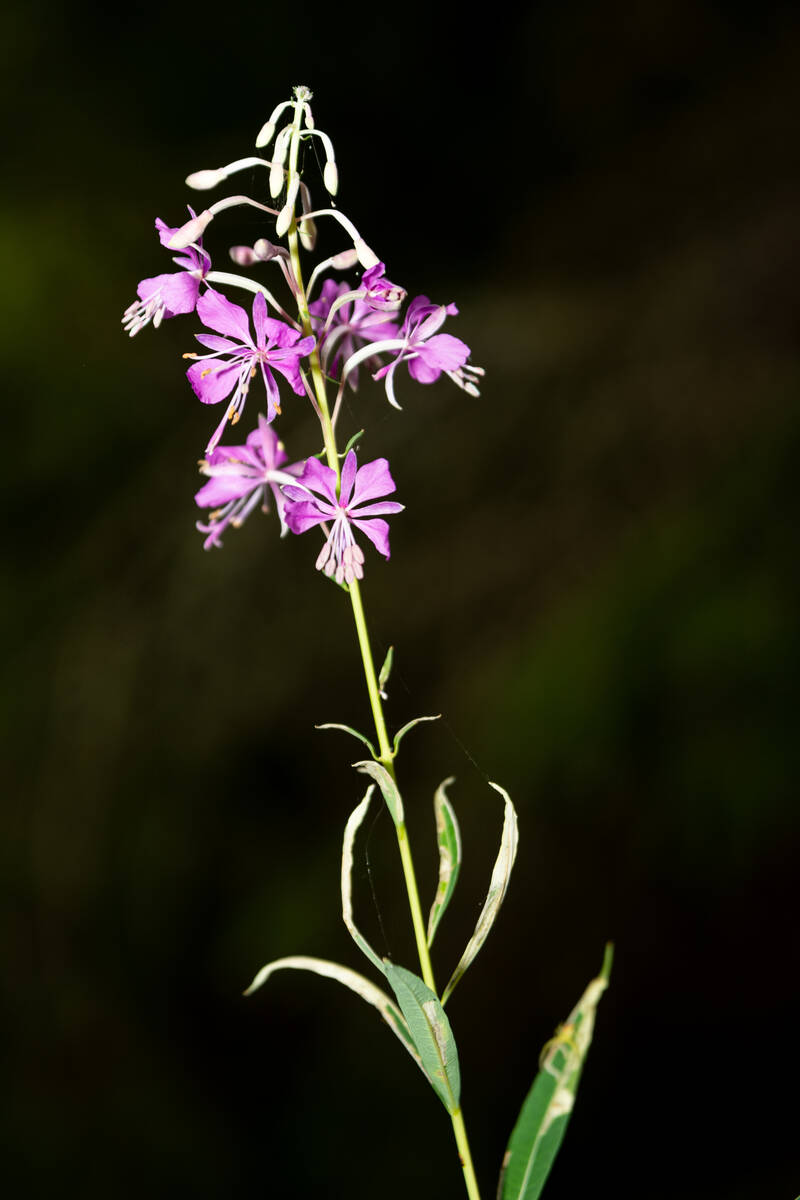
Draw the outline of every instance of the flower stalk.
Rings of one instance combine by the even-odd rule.
[[[455,1039],[443,1006],[482,946],[503,902],[517,849],[517,819],[511,799],[497,783],[490,786],[504,797],[503,831],[488,894],[474,932],[445,990],[438,992],[430,953],[436,930],[453,893],[461,862],[461,833],[443,782],[434,796],[439,857],[439,882],[426,929],[395,762],[401,738],[425,716],[408,723],[390,739],[383,703],[392,654],[377,677],[361,589],[366,561],[360,538],[390,559],[388,518],[403,511],[386,458],[359,464],[353,435],[341,454],[335,433],[346,387],[357,388],[360,368],[381,382],[388,403],[399,410],[397,371],[403,363],[415,384],[430,385],[445,374],[469,397],[477,396],[482,369],[469,364],[469,347],[441,327],[459,312],[454,304],[432,303],[425,295],[412,298],[402,316],[407,291],[387,278],[384,265],[339,208],[314,205],[298,164],[301,142],[312,137],[325,153],[322,182],[331,197],[339,188],[333,142],[313,125],[308,88],[297,87],[292,100],[278,104],[258,135],[257,148],[273,144],[271,159],[247,156],[218,169],[193,172],[186,184],[205,192],[246,168],[267,167],[273,208],[241,194],[220,199],[178,227],[157,219],[155,230],[179,270],[142,280],[122,322],[130,336],[173,317],[195,313],[207,331],[194,335],[204,352],[188,352],[187,380],[202,405],[221,405],[223,413],[199,464],[205,480],[194,501],[208,513],[197,525],[209,550],[256,512],[274,513],[281,536],[318,530],[325,536],[315,566],[349,595],[377,745],[355,730],[335,724],[367,745],[371,758],[353,765],[374,781],[346,825],[342,853],[342,914],[348,931],[395,998],[348,967],[301,955],[270,962],[257,974],[248,995],[276,970],[293,966],[337,980],[376,1008],[420,1068],[450,1116],[468,1200],[481,1200],[460,1101],[461,1076]],[[382,793],[394,825],[421,975],[377,955],[355,925],[352,898],[354,843],[376,785]],[[532,1094],[546,1106],[531,1122],[527,1102],[505,1156],[512,1161],[497,1193],[501,1200],[524,1200],[529,1193],[503,1181],[529,1176],[541,1137],[569,1113],[598,998],[607,983],[606,967],[567,1022],[576,1035],[547,1043],[543,1083],[537,1078]],[[214,270],[202,238],[216,216],[244,204],[274,219],[274,229],[250,246],[230,246],[229,255],[238,268],[277,271],[290,299],[282,304],[264,284],[248,274]],[[301,399],[309,402],[319,420],[323,449],[292,462],[278,430]],[[317,219],[330,219],[349,244],[315,266],[306,286],[301,252],[314,249]],[[233,445],[222,439],[245,413],[258,406],[255,428]],[[248,312],[218,288],[245,290],[254,297]],[[357,283],[332,275],[361,267]],[[555,1135],[549,1135],[547,1152],[552,1160]],[[328,382],[337,389],[331,409]]]

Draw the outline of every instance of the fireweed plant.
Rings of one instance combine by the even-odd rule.
[[[387,277],[384,265],[335,203],[337,168],[331,139],[313,125],[309,88],[296,87],[292,99],[278,105],[255,139],[259,151],[272,145],[271,158],[247,156],[216,170],[200,170],[185,183],[197,191],[211,190],[239,172],[264,169],[270,203],[238,194],[218,200],[177,227],[156,219],[158,238],[173,255],[176,270],[142,280],[122,322],[129,335],[174,316],[194,313],[203,327],[185,373],[198,399],[218,412],[199,468],[206,480],[194,498],[206,515],[196,524],[209,550],[257,510],[275,515],[281,536],[311,534],[317,539],[316,568],[339,586],[331,597],[346,595],[352,610],[374,724],[375,740],[341,723],[321,726],[352,734],[368,753],[353,766],[371,781],[343,831],[341,896],[344,924],[385,987],[346,966],[307,956],[284,957],[262,967],[245,994],[251,994],[282,968],[303,969],[339,981],[376,1009],[437,1094],[450,1118],[469,1200],[480,1198],[462,1111],[458,1052],[445,1005],[484,943],[503,902],[518,849],[516,809],[502,786],[490,784],[504,804],[502,835],[485,902],[473,934],[443,990],[437,989],[430,955],[435,933],[454,892],[461,863],[461,836],[445,779],[433,800],[440,875],[427,922],[423,916],[396,769],[401,741],[413,726],[432,717],[414,719],[390,737],[382,708],[393,658],[391,648],[380,671],[375,669],[361,594],[368,544],[389,559],[389,518],[402,511],[387,459],[358,462],[358,433],[341,449],[337,425],[345,389],[361,386],[367,374],[382,384],[387,401],[398,410],[398,375],[427,385],[445,374],[469,396],[477,396],[482,369],[471,364],[466,343],[442,328],[458,309],[418,296],[405,305],[406,291]],[[532,1200],[540,1195],[565,1131],[593,1030],[597,1004],[610,979],[611,947],[607,947],[602,969],[542,1051],[538,1073],[514,1126],[502,1165],[498,1196],[503,1200]],[[395,828],[419,962],[419,973],[379,956],[360,932],[353,915],[351,876],[356,838],[377,788]],[[213,220],[242,204],[264,213],[270,237],[228,250],[237,271],[216,270],[202,239]],[[319,421],[322,446],[293,459],[279,435],[285,402],[291,412],[295,396],[309,403]],[[343,247],[307,273],[301,252],[313,252],[320,220],[335,222]],[[329,201],[316,208],[299,164],[301,146],[312,143]],[[234,432],[246,410],[251,430],[243,439]],[[230,298],[231,293],[250,300],[246,307]]]

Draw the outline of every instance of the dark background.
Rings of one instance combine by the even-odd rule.
[[[436,878],[430,796],[448,773],[466,844],[462,880],[435,947],[440,981],[456,962],[486,893],[502,812],[484,777],[500,780],[516,800],[523,839],[501,923],[448,1007],[461,1050],[464,1107],[486,1199],[543,1043],[599,967],[606,938],[616,940],[617,960],[571,1127],[547,1199],[609,1194],[620,1200],[791,1200],[800,1189],[796,1099],[798,526],[798,20],[794,4],[550,2],[516,16],[497,4],[470,18],[461,6],[167,5],[108,10],[77,4],[11,3],[2,19],[7,125],[2,197],[4,458],[4,804],[2,954],[6,986],[3,1179],[21,1196],[148,1197],[461,1195],[447,1116],[373,1012],[330,982],[287,972],[247,1002],[239,994],[263,961],[297,952],[362,964],[339,919],[340,830],[363,789],[349,767],[356,744],[312,728],[325,719],[369,726],[347,601],[313,572],[314,536],[278,543],[271,523],[256,518],[209,555],[193,527],[196,462],[211,425],[182,376],[194,318],[125,338],[118,323],[139,279],[166,269],[151,222],[181,222],[187,172],[249,154],[259,125],[295,82],[313,87],[315,120],[337,144],[341,204],[408,290],[460,303],[456,332],[488,371],[480,401],[450,386],[400,384],[401,414],[364,389],[341,426],[366,429],[365,452],[388,455],[406,512],[393,521],[391,564],[369,555],[365,594],[377,653],[396,645],[390,722],[441,710],[446,719],[410,735],[399,764],[426,908]],[[375,899],[360,855],[357,904],[362,925],[381,951],[414,965],[387,816],[366,831]],[[250,215],[211,227],[207,241],[221,267],[227,245],[265,232]],[[283,435],[305,451],[302,408],[288,403]]]

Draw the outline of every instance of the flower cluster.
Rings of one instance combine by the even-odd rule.
[[[385,267],[338,207],[314,208],[308,187],[297,167],[299,143],[316,139],[325,156],[323,184],[333,196],[339,182],[331,140],[314,126],[307,88],[297,87],[293,99],[278,106],[255,140],[259,150],[273,143],[272,159],[249,156],[219,169],[195,172],[185,182],[197,191],[213,188],[240,171],[263,167],[268,173],[268,188],[275,207],[239,194],[221,199],[177,228],[155,220],[160,243],[174,252],[177,271],[142,280],[122,320],[131,337],[148,324],[195,312],[206,331],[194,335],[202,350],[187,353],[189,387],[204,405],[224,405],[224,414],[210,436],[200,468],[207,480],[194,497],[199,507],[210,510],[197,527],[205,536],[204,547],[219,546],[225,529],[240,526],[253,510],[276,511],[282,534],[320,527],[325,539],[315,566],[345,587],[363,577],[364,555],[354,536],[361,532],[388,560],[390,532],[385,518],[404,506],[384,498],[396,489],[385,457],[359,466],[352,447],[342,457],[337,449],[336,427],[344,386],[357,387],[362,363],[384,387],[388,402],[398,409],[394,376],[403,362],[416,383],[431,384],[444,372],[469,395],[476,395],[480,369],[469,365],[469,349],[462,340],[440,331],[447,317],[458,313],[454,304],[436,305],[423,296],[412,299],[401,316],[406,290],[387,279]],[[274,223],[270,241],[263,236],[251,247],[233,246],[228,253],[239,272],[215,271],[202,241],[205,230],[220,213],[241,204],[263,211]],[[294,396],[307,398],[319,420],[324,450],[291,463],[273,425],[283,414],[280,379]],[[314,267],[306,287],[299,254],[314,249],[317,219],[334,220],[347,240],[344,250]],[[257,413],[257,425],[241,445],[222,445],[225,428],[240,421],[253,383],[259,376],[262,410]],[[288,292],[287,310],[262,281],[241,270],[266,268]],[[222,288],[245,290],[253,296],[251,313],[228,298]],[[340,275],[360,265],[361,273],[355,285]],[[337,390],[332,408],[328,400],[330,384]]]

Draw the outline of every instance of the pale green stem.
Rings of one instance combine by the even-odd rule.
[[[465,1184],[468,1196],[472,1200],[480,1200],[480,1194],[474,1170],[462,1112],[460,1106],[451,1117],[456,1142],[462,1166]]]
[[[379,760],[395,781],[394,756],[388,737],[383,709],[358,581],[354,579],[348,586],[380,753]],[[395,827],[423,981],[437,995],[411,850],[405,825],[404,821]],[[322,426],[327,463],[340,480],[339,460],[335,432],[332,424],[325,382],[316,348],[310,356],[310,369]],[[311,322],[301,268],[297,224],[293,214],[287,234],[293,270],[298,289],[296,298],[304,336],[312,332]],[[463,1116],[459,1107],[451,1118],[469,1200],[481,1200],[473,1166]],[[296,173],[302,108],[299,101],[295,107],[294,127],[289,158],[287,183],[289,188]]]

